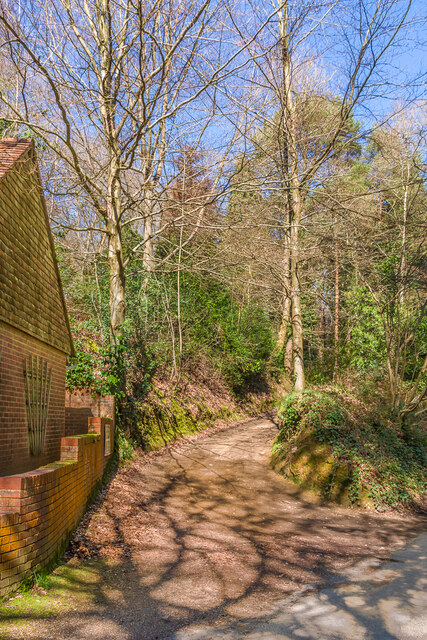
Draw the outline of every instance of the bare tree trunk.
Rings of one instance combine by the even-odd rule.
[[[252,273],[252,266],[253,265],[249,264],[248,272],[247,287],[247,307],[249,308],[251,301],[251,293]]]
[[[395,407],[397,398],[396,389],[396,381],[394,373],[393,361],[388,346],[387,348],[387,354],[386,358],[387,368],[389,379],[389,386],[392,406]]]
[[[290,322],[291,310],[290,285],[289,260],[289,234],[286,229],[284,240],[283,280],[283,303],[281,324],[278,335],[277,347],[279,352],[283,351],[287,342],[287,335]],[[285,370],[287,368],[286,357],[286,352],[283,353],[284,359]]]
[[[162,284],[164,295],[162,295],[162,300],[169,329],[171,339],[172,353],[172,377],[176,378],[178,374],[176,352],[175,333],[175,329],[172,316],[170,312],[170,302],[166,286],[163,280]]]
[[[408,212],[408,197],[410,173],[409,164],[408,165],[406,180],[407,180],[404,188],[403,207],[403,220],[402,231],[401,252],[401,256],[399,272],[400,280],[400,305],[402,306],[404,302],[406,263],[407,224]]]
[[[177,282],[177,319],[178,329],[179,351],[179,359],[178,361],[179,371],[181,371],[182,358],[183,344],[182,325],[181,312],[181,266],[182,250],[182,246],[183,224],[180,228],[180,233],[178,261]]]
[[[153,194],[151,189],[147,189],[144,206],[145,210],[143,240],[144,238],[143,261],[142,259],[144,270],[148,273],[152,273],[154,270],[154,254],[153,231],[153,215],[152,198]]]
[[[102,344],[104,341],[104,327],[103,327],[101,314],[102,310],[102,298],[101,289],[99,281],[98,270],[98,265],[96,260],[94,263],[94,275],[96,284],[97,296],[98,297],[97,304],[94,303],[94,306],[96,313],[98,321]]]
[[[279,329],[277,343],[277,348],[280,353],[283,350],[287,342],[287,333],[290,321],[290,302],[291,302],[288,294],[284,290],[283,297],[283,304],[281,324]]]
[[[339,283],[339,258],[337,238],[335,226],[334,227],[334,278],[335,284],[334,307],[334,358],[333,379],[336,380],[338,369],[339,345],[339,296],[340,292]]]
[[[120,162],[118,140],[114,130],[116,119],[116,109],[115,102],[112,98],[113,94],[112,70],[114,65],[111,47],[112,31],[110,8],[108,0],[100,0],[98,7],[98,18],[100,66],[99,85],[101,89],[98,102],[105,135],[109,139],[108,150],[108,167],[107,190],[105,218],[108,241],[108,256],[110,271],[110,338],[113,345],[119,344],[125,320],[125,281],[126,283],[121,232],[121,200],[122,192]],[[118,386],[120,390],[125,391],[125,375],[124,372]]]
[[[296,188],[293,195],[293,205],[292,210],[293,218],[291,224],[290,273],[291,281],[292,321],[293,353],[294,372],[295,380],[294,385],[295,391],[300,392],[305,389],[304,357],[303,354],[303,329],[301,307],[301,297],[299,275],[299,233],[301,217],[301,202],[299,188]]]
[[[120,339],[121,333],[125,320],[125,272],[123,262],[122,246],[120,226],[114,218],[109,217],[107,221],[108,245],[108,255],[110,271],[110,296],[109,300],[110,310],[110,335],[112,344],[118,345]]]
[[[285,352],[284,357],[284,365],[286,373],[290,376],[292,371],[292,361],[293,345],[292,338],[289,338],[289,339],[286,344]]]
[[[295,391],[303,391],[305,387],[305,382],[303,348],[303,327],[302,323],[300,285],[298,268],[299,264],[299,237],[302,213],[302,199],[298,175],[298,155],[296,145],[296,117],[292,94],[292,86],[288,31],[287,0],[283,5],[282,10],[279,14],[279,29],[281,42],[282,66],[282,80],[283,84],[281,100],[282,111],[281,134],[283,149],[281,149],[282,159],[283,176],[288,195],[288,207],[290,242],[289,260],[290,266],[291,315],[292,319],[293,354],[295,385]]]

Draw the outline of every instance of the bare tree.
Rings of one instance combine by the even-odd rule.
[[[125,262],[122,243],[122,224],[132,224],[136,220],[145,220],[146,266],[150,270],[152,230],[150,226],[154,210],[153,193],[163,171],[170,123],[182,124],[182,111],[203,93],[220,72],[211,53],[210,64],[202,63],[202,54],[207,55],[207,34],[218,6],[209,0],[163,0],[159,2],[128,0],[62,0],[56,1],[22,0],[20,20],[14,17],[13,8],[3,2],[0,8],[0,24],[3,29],[3,47],[19,77],[19,100],[13,88],[2,91],[0,98],[5,119],[16,127],[29,129],[54,156],[61,185],[57,179],[54,192],[58,199],[71,194],[83,208],[94,212],[93,219],[80,229],[106,234],[110,276],[110,328],[112,342],[118,343],[125,318]],[[78,226],[79,211],[74,203],[64,222],[72,227]],[[194,71],[199,63],[201,72]]]
[[[266,187],[276,189],[282,198],[283,208],[280,218],[284,234],[284,293],[282,339],[289,321],[287,314],[289,309],[292,329],[295,388],[299,392],[305,388],[303,326],[302,319],[300,269],[300,239],[307,220],[306,201],[318,183],[326,178],[328,163],[363,132],[350,131],[349,126],[355,108],[377,91],[387,58],[407,22],[411,1],[387,0],[359,0],[350,2],[304,1],[296,4],[280,0],[275,4],[276,16],[267,22],[262,34],[253,45],[249,44],[250,34],[234,21],[240,38],[247,40],[252,68],[257,70],[248,78],[254,97],[250,109],[255,115],[260,129],[269,130],[276,143],[270,154],[277,174],[273,180],[270,174],[265,176]],[[261,23],[265,20],[262,7],[252,4],[253,11]],[[250,147],[257,149],[260,138],[250,138]],[[264,107],[260,109],[256,100],[262,92]],[[271,97],[269,108],[265,107],[265,94]],[[304,104],[310,106],[302,119]]]

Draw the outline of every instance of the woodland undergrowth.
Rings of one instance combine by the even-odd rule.
[[[304,488],[310,489],[323,498],[357,506],[365,506],[379,510],[394,508],[422,506],[423,494],[427,493],[427,432],[421,425],[405,425],[394,418],[381,390],[366,383],[361,390],[330,385],[310,389],[301,394],[293,393],[287,395],[281,402],[278,409],[280,430],[272,449],[273,464],[280,466],[282,473]]]

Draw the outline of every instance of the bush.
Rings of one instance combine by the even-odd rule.
[[[91,340],[75,340],[75,355],[67,368],[66,375],[66,385],[69,390],[80,389],[87,389],[91,391],[95,394],[106,395],[112,394],[117,396],[118,390],[118,386],[121,379],[123,369],[126,365],[125,361],[127,349],[126,344],[112,345],[108,344],[104,347],[100,347]]]
[[[244,305],[235,303],[231,289],[225,284],[208,275],[201,275],[183,271],[180,283],[180,320],[183,343],[183,351],[181,355],[181,365],[184,370],[193,368],[193,363],[198,360],[208,360],[214,368],[222,373],[227,383],[236,395],[241,395],[255,386],[263,386],[268,373],[273,345],[273,338],[270,319],[263,309],[255,303]],[[161,296],[163,289],[154,281],[150,281],[147,286],[145,303],[147,307],[145,321],[148,328],[145,332],[145,339],[151,344],[153,356],[161,368],[172,361],[172,346],[169,326],[155,316],[152,310],[162,308]],[[178,325],[177,275],[173,273],[164,276],[164,288],[168,293],[168,313],[175,330]],[[129,315],[135,325],[142,321],[138,316],[142,307],[131,309],[129,304]],[[178,335],[175,335],[175,345],[178,345]]]
[[[287,468],[292,469],[304,452],[306,463],[319,462],[318,456],[307,455],[307,447],[320,452],[331,468],[330,482],[323,486],[324,498],[332,491],[336,473],[339,468],[347,470],[346,489],[349,501],[354,504],[360,504],[366,498],[379,510],[394,506],[411,504],[427,491],[427,455],[425,438],[415,429],[403,431],[399,425],[390,422],[380,408],[369,409],[356,398],[336,389],[309,390],[301,394],[291,393],[281,402],[278,411],[280,430],[273,446],[273,457],[288,461]],[[306,470],[312,480],[317,470]]]

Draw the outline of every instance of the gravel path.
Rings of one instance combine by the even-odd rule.
[[[297,593],[326,585],[345,576],[346,568],[365,557],[383,558],[394,548],[401,546],[425,524],[421,519],[406,515],[401,517],[322,505],[304,495],[269,468],[269,451],[277,430],[273,422],[264,418],[203,434],[153,455],[137,457],[127,469],[120,470],[105,493],[102,502],[85,521],[74,541],[74,547],[85,560],[72,558],[68,565],[81,571],[78,579],[64,579],[58,605],[50,615],[37,615],[36,608],[19,621],[12,613],[4,628],[4,638],[92,640],[97,639],[143,640],[235,638],[249,637],[249,630],[266,622]],[[288,636],[263,631],[257,638],[284,638]],[[56,596],[50,592],[39,598]]]

